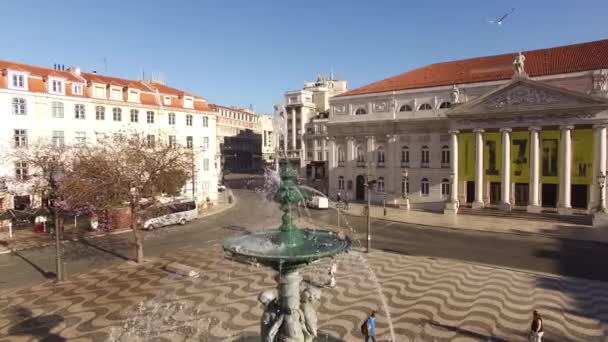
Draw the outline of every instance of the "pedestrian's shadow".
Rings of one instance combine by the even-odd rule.
[[[344,340],[334,337],[322,332],[318,332],[318,337],[313,340],[315,342],[344,342]],[[260,336],[258,335],[250,335],[246,336],[238,337],[234,339],[230,341],[237,342],[261,342],[262,340]]]
[[[18,322],[9,329],[9,335],[26,336],[34,336],[37,340],[45,342],[57,342],[68,341],[64,338],[50,331],[64,321],[63,317],[55,314],[38,316],[34,317],[33,313],[29,309],[21,307],[17,307],[13,313],[13,319]]]
[[[438,328],[444,329],[458,334],[459,335],[454,337],[465,337],[470,338],[481,341],[504,342],[510,342],[508,340],[493,336],[489,336],[468,330],[450,325],[446,325],[431,321],[429,324],[434,326]]]
[[[39,266],[30,260],[21,253],[13,249],[12,254],[18,257],[26,263],[28,264],[38,272],[46,279],[52,279],[56,278],[56,273],[54,272],[47,271],[43,269]]]

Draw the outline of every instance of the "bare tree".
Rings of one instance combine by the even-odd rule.
[[[184,148],[180,145],[168,143],[162,136],[143,135],[133,132],[121,132],[110,139],[106,138],[95,145],[76,150],[73,166],[64,183],[66,193],[70,193],[65,199],[74,205],[89,204],[100,209],[105,209],[128,204],[131,212],[130,226],[134,234],[135,248],[135,260],[140,264],[143,260],[143,235],[141,231],[144,215],[143,209],[157,202],[160,197],[179,195],[189,177],[192,163],[192,150]]]
[[[41,203],[49,209],[54,227],[56,246],[56,275],[58,281],[64,281],[61,257],[60,235],[63,224],[63,217],[60,206],[56,205],[62,196],[61,189],[61,184],[71,165],[71,148],[62,142],[53,142],[46,139],[40,139],[34,142],[16,141],[12,148],[8,152],[8,159],[15,163],[15,173],[9,180],[9,188],[15,195],[26,193],[35,196],[39,196],[41,200],[47,199],[48,203]]]

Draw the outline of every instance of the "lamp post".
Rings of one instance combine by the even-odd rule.
[[[409,178],[408,177],[408,171],[407,169],[403,169],[402,174],[402,197],[404,200],[404,207],[406,210],[410,210],[409,194],[407,190],[407,186]]]
[[[605,198],[604,190],[606,181],[606,175],[602,172],[600,172],[598,176],[598,183],[600,191],[599,196],[599,210],[597,210],[601,213],[606,213]]]
[[[366,180],[365,185],[367,192],[367,203],[366,207],[367,223],[367,238],[366,253],[369,253],[371,249],[371,192],[371,188],[377,181],[373,179],[374,177],[374,163],[369,161],[366,165]]]

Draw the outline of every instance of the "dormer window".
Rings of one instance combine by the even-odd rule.
[[[128,101],[131,102],[138,102],[140,101],[139,96],[139,91],[136,89],[130,89],[128,92]]]
[[[171,105],[171,96],[164,96],[163,99],[163,104],[166,105]]]
[[[97,86],[94,86],[94,91],[93,93],[94,97],[99,98],[106,98],[106,92],[105,87],[99,85],[95,85]]]
[[[83,95],[83,85],[81,84],[72,84],[72,93],[75,95]]]
[[[27,90],[28,88],[28,81],[27,74],[25,73],[20,73],[12,72],[10,73],[9,74],[10,84],[10,88],[12,89]]]
[[[63,80],[53,79],[49,79],[49,93],[53,94],[64,95],[64,82]]]
[[[112,88],[111,91],[111,99],[114,100],[123,100],[122,91],[120,88]]]
[[[191,97],[185,97],[184,100],[184,108],[193,108],[193,98]]]

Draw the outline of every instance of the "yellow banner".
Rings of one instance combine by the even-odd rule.
[[[510,152],[511,156],[511,181],[514,183],[529,183],[529,171],[530,167],[529,158],[529,131],[516,131],[511,133],[511,148]]]
[[[572,184],[592,184],[593,180],[594,156],[594,142],[593,131],[590,129],[584,129],[578,130],[572,130],[572,155],[571,178]]]
[[[560,131],[543,131],[540,132],[540,162],[541,182],[548,184],[558,184],[561,167],[560,154]]]
[[[492,182],[501,182],[502,153],[501,152],[502,148],[501,135],[499,132],[486,132],[484,135],[484,172],[485,180]]]
[[[475,175],[474,167],[475,163],[475,138],[473,133],[464,133],[459,135],[458,139],[459,141],[459,156],[458,154],[459,160],[458,159],[459,166],[459,179],[462,181],[474,181]]]

